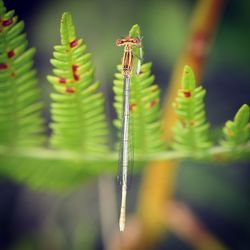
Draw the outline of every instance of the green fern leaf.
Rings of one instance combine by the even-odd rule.
[[[99,159],[96,157],[89,158],[84,159],[82,154],[69,151],[60,151],[41,149],[33,149],[35,150],[26,151],[25,155],[23,150],[13,152],[7,151],[2,154],[0,159],[1,169],[1,176],[7,176],[15,181],[29,186],[34,189],[60,192],[71,191],[82,185],[83,183],[91,178],[95,178],[104,172],[108,174],[114,174],[114,171],[116,163],[116,159],[111,161],[112,160]],[[96,166],[102,166],[100,168]]]
[[[135,154],[141,154],[157,152],[164,150],[165,146],[163,140],[160,118],[160,91],[158,87],[154,82],[154,77],[151,73],[151,63],[146,63],[141,66],[141,69],[139,75],[135,74],[135,71],[132,75],[131,82],[130,105],[130,115],[132,122],[132,135]],[[114,107],[117,114],[117,119],[114,120],[114,124],[120,131],[122,123],[123,86],[124,78],[121,65],[117,66],[118,71],[115,75],[114,85],[113,88],[115,95]],[[140,29],[138,25],[134,25],[131,29],[129,35],[133,37],[140,37]],[[138,58],[139,54],[138,48],[134,48],[133,51],[135,58]],[[135,61],[134,66],[137,66],[137,61]]]
[[[34,48],[27,49],[28,45],[26,35],[23,33],[24,25],[23,21],[19,21],[13,10],[7,12],[2,0],[0,0],[0,144],[2,145],[14,147],[35,146],[41,145],[45,139],[41,134],[44,130],[43,121],[40,112],[43,105],[39,101],[40,94],[37,87],[37,81],[36,72],[33,68],[33,57],[35,52]]]
[[[243,104],[236,114],[233,121],[227,121],[223,129],[225,140],[221,142],[223,146],[226,146],[234,148],[235,147],[244,145],[249,141],[250,137],[250,126],[249,122],[250,112],[249,106],[247,104]]]
[[[176,124],[173,129],[174,135],[174,141],[173,146],[176,150],[193,152],[208,148],[210,146],[210,142],[208,140],[208,125],[206,122],[204,106],[204,102],[205,90],[201,87],[196,87],[195,79],[194,74],[192,70],[189,66],[185,66],[182,81],[182,88],[178,91],[178,95],[174,104],[174,106],[178,119]]]
[[[99,82],[94,82],[94,69],[90,58],[90,54],[85,52],[86,46],[82,39],[76,39],[76,33],[70,13],[64,13],[62,17],[61,26],[61,45],[55,46],[54,59],[51,59],[51,63],[54,67],[54,76],[48,76],[48,81],[51,82],[57,93],[51,93],[52,102],[51,109],[53,123],[51,124],[52,132],[51,144],[55,147],[88,153],[103,153],[107,151],[107,126],[104,111],[104,101],[103,94],[97,91],[100,85]]]

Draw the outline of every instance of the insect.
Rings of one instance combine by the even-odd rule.
[[[120,156],[119,163],[121,171],[121,175],[119,178],[122,188],[122,193],[120,214],[119,225],[120,231],[124,231],[125,227],[126,215],[126,208],[127,186],[128,179],[129,157],[129,146],[131,143],[129,140],[129,134],[132,132],[129,130],[130,116],[129,102],[130,100],[130,89],[131,77],[133,72],[134,66],[134,58],[133,49],[135,46],[140,48],[140,55],[141,53],[141,38],[134,38],[130,36],[120,39],[116,39],[116,46],[124,46],[124,50],[122,60],[122,71],[124,78],[123,94],[122,119],[121,141]],[[139,57],[136,73],[140,73],[140,67],[141,63]]]

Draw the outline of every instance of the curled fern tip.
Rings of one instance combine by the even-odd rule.
[[[239,123],[242,123],[244,125],[248,123],[250,116],[250,109],[248,105],[247,104],[243,104],[245,105],[242,105],[238,112],[236,113],[235,117],[235,121]]]
[[[129,36],[134,37],[140,37],[141,36],[141,32],[140,28],[138,24],[134,24],[136,25],[133,25],[129,32]]]
[[[62,16],[61,23],[61,41],[63,45],[65,45],[67,44],[69,40],[73,42],[76,37],[76,33],[71,14],[68,12],[64,12]]]
[[[188,90],[194,90],[196,86],[195,78],[194,73],[191,67],[187,65],[185,65],[182,78],[182,85],[183,89]]]

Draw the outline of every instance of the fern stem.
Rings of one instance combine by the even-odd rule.
[[[10,156],[12,155],[20,157],[40,159],[46,161],[47,159],[58,160],[81,161],[87,165],[88,162],[93,162],[97,163],[102,161],[112,163],[113,161],[116,165],[117,160],[118,162],[118,157],[116,152],[112,152],[107,154],[102,154],[98,155],[94,154],[83,154],[76,152],[68,150],[57,150],[41,148],[31,148],[17,149],[13,150],[8,147],[0,145],[0,155]],[[230,154],[234,153],[235,154],[244,152],[246,155],[250,153],[250,140],[247,144],[233,149],[228,147],[220,146],[216,146],[211,148],[204,152],[192,155],[188,153],[176,151],[167,151],[149,154],[148,155],[142,154],[136,156],[136,162],[159,161],[163,161],[172,160],[177,161],[187,159],[197,159],[201,160],[210,158],[211,159],[218,160],[230,158]],[[114,173],[116,173],[116,169],[114,169]],[[220,156],[220,158],[217,157]]]
[[[61,45],[56,46],[51,63],[54,67],[53,71],[54,75],[47,76],[48,81],[51,82],[57,93],[51,93],[52,103],[51,107],[52,121],[50,125],[52,129],[51,145],[56,148],[82,152],[85,154],[96,152],[107,152],[107,127],[104,110],[104,99],[103,94],[98,91],[99,83],[94,81],[94,68],[90,59],[91,55],[85,52],[87,47],[82,39],[77,39],[75,27],[70,13],[66,12],[62,17],[60,30],[61,34]]]

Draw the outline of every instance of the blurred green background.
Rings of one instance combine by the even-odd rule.
[[[52,89],[45,76],[51,72],[49,60],[52,56],[53,46],[60,43],[59,28],[61,16],[64,11],[71,11],[79,36],[85,39],[96,67],[96,79],[101,81],[103,90],[107,98],[106,108],[110,121],[115,116],[112,106],[112,87],[113,75],[116,71],[116,65],[120,62],[121,50],[115,46],[115,39],[126,35],[133,24],[138,23],[142,29],[144,49],[144,60],[153,62],[153,72],[164,96],[171,72],[184,45],[193,8],[196,1],[186,0],[126,1],[114,0],[77,0],[70,1],[64,0],[8,1],[4,2],[8,9],[15,9],[18,16],[25,21],[27,34],[31,45],[37,48],[36,61],[43,98],[46,104],[44,115],[49,123],[49,100],[48,95]],[[108,223],[106,227],[110,228],[110,234],[117,225],[117,210],[115,181],[110,177],[103,177],[99,180],[90,181],[74,192],[66,195],[37,192],[2,178],[0,185],[0,249],[104,249],[101,227],[100,204],[104,206]],[[191,208],[214,234],[231,249],[244,250],[250,248],[250,197],[249,184],[250,172],[248,163],[223,166],[183,163],[178,174],[176,190],[176,199],[183,201]],[[207,117],[213,128],[221,126],[227,119],[231,119],[236,110],[244,103],[249,103],[250,83],[250,48],[249,16],[250,2],[245,0],[239,1],[225,1],[225,8],[211,49],[202,83],[207,90],[206,103]],[[189,245],[171,234],[166,241],[159,243],[158,249],[192,249]],[[140,175],[134,181],[129,195],[130,211],[134,211],[136,196],[140,181]],[[100,201],[103,194],[109,206],[105,207]],[[106,193],[100,193],[104,188]]]

